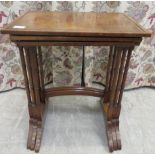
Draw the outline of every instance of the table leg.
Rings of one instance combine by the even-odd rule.
[[[44,84],[43,75],[42,64],[41,48],[39,47],[28,47],[22,48],[24,47],[19,47],[21,60],[23,71],[25,81],[25,85],[27,94],[28,101],[29,117],[30,115],[29,124],[29,131],[28,135],[27,148],[33,150],[35,150],[35,152],[39,152],[40,147],[41,143],[41,139],[43,130],[43,124],[45,109],[46,103],[45,105],[44,88]]]
[[[110,48],[108,66],[107,71],[106,84],[105,93],[105,97],[103,107],[103,109],[106,115],[107,133],[108,142],[109,146],[109,149],[112,153],[112,151],[121,149],[121,142],[119,130],[119,119],[121,107],[121,101],[126,78],[130,59],[133,48],[134,47],[127,47],[111,46]]]

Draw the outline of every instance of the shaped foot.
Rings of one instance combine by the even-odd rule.
[[[31,150],[34,150],[35,152],[39,152],[41,144],[42,134],[43,131],[42,126],[42,122],[37,120],[38,119],[30,119],[29,124],[29,131],[28,135],[27,148]]]
[[[109,151],[112,152],[116,150],[120,150],[121,148],[121,142],[119,128],[119,120],[115,119],[116,120],[108,121],[107,124],[107,135],[109,147]]]

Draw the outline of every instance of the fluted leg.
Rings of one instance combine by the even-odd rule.
[[[42,128],[44,112],[45,108],[44,86],[43,74],[42,65],[42,61],[41,48],[39,47],[28,47],[22,48],[24,47],[19,47],[21,60],[23,71],[25,81],[25,85],[27,94],[28,102],[28,106],[30,119],[29,120],[29,131],[28,135],[27,148],[33,150],[35,150],[35,152],[38,152],[40,148],[43,128]]]
[[[112,153],[112,151],[121,149],[121,142],[119,130],[119,118],[121,107],[121,101],[125,84],[126,77],[129,65],[129,63],[133,47],[127,47],[111,46],[110,48],[108,66],[107,71],[106,84],[104,100],[103,108],[105,113],[106,113],[107,133],[107,136],[109,145],[109,149]]]

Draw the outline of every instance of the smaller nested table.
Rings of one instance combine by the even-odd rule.
[[[121,101],[130,59],[132,51],[135,45],[139,45],[142,40],[142,37],[148,37],[152,35],[133,20],[124,14],[116,13],[70,13],[48,12],[30,12],[18,18],[13,22],[0,31],[3,33],[10,34],[11,41],[15,42],[19,48],[21,60],[25,81],[28,102],[29,116],[30,116],[29,123],[29,128],[27,148],[38,152],[40,148],[43,129],[43,122],[45,114],[46,101],[47,97],[65,95],[87,95],[100,97],[104,98],[103,109],[106,115],[107,137],[109,145],[109,149],[111,152],[115,150],[121,149],[121,142],[119,130],[119,119],[121,107]],[[44,84],[44,74],[43,74],[41,46],[55,46],[60,46],[106,46],[110,46],[109,57],[106,80],[105,90],[95,89],[96,88],[85,87],[84,74],[84,50],[83,53],[81,87],[67,87],[51,88],[45,89]]]

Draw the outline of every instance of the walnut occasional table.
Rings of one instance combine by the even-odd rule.
[[[28,101],[29,117],[30,115],[29,124],[29,128],[27,148],[39,153],[43,129],[43,122],[45,114],[46,100],[48,97],[65,95],[84,95],[95,96],[104,98],[103,109],[106,117],[107,137],[110,151],[121,149],[121,142],[119,130],[119,119],[121,107],[121,101],[131,55],[135,45],[139,45],[142,40],[142,37],[149,37],[151,34],[133,20],[124,14],[118,13],[70,13],[48,12],[30,12],[18,18],[0,31],[3,33],[10,34],[10,38],[19,48],[25,82]],[[110,46],[109,58],[107,71],[105,91],[95,88],[85,87],[84,74],[84,50],[83,53],[81,87],[61,87],[44,89],[44,79],[42,63],[42,59],[41,46],[75,46]]]

